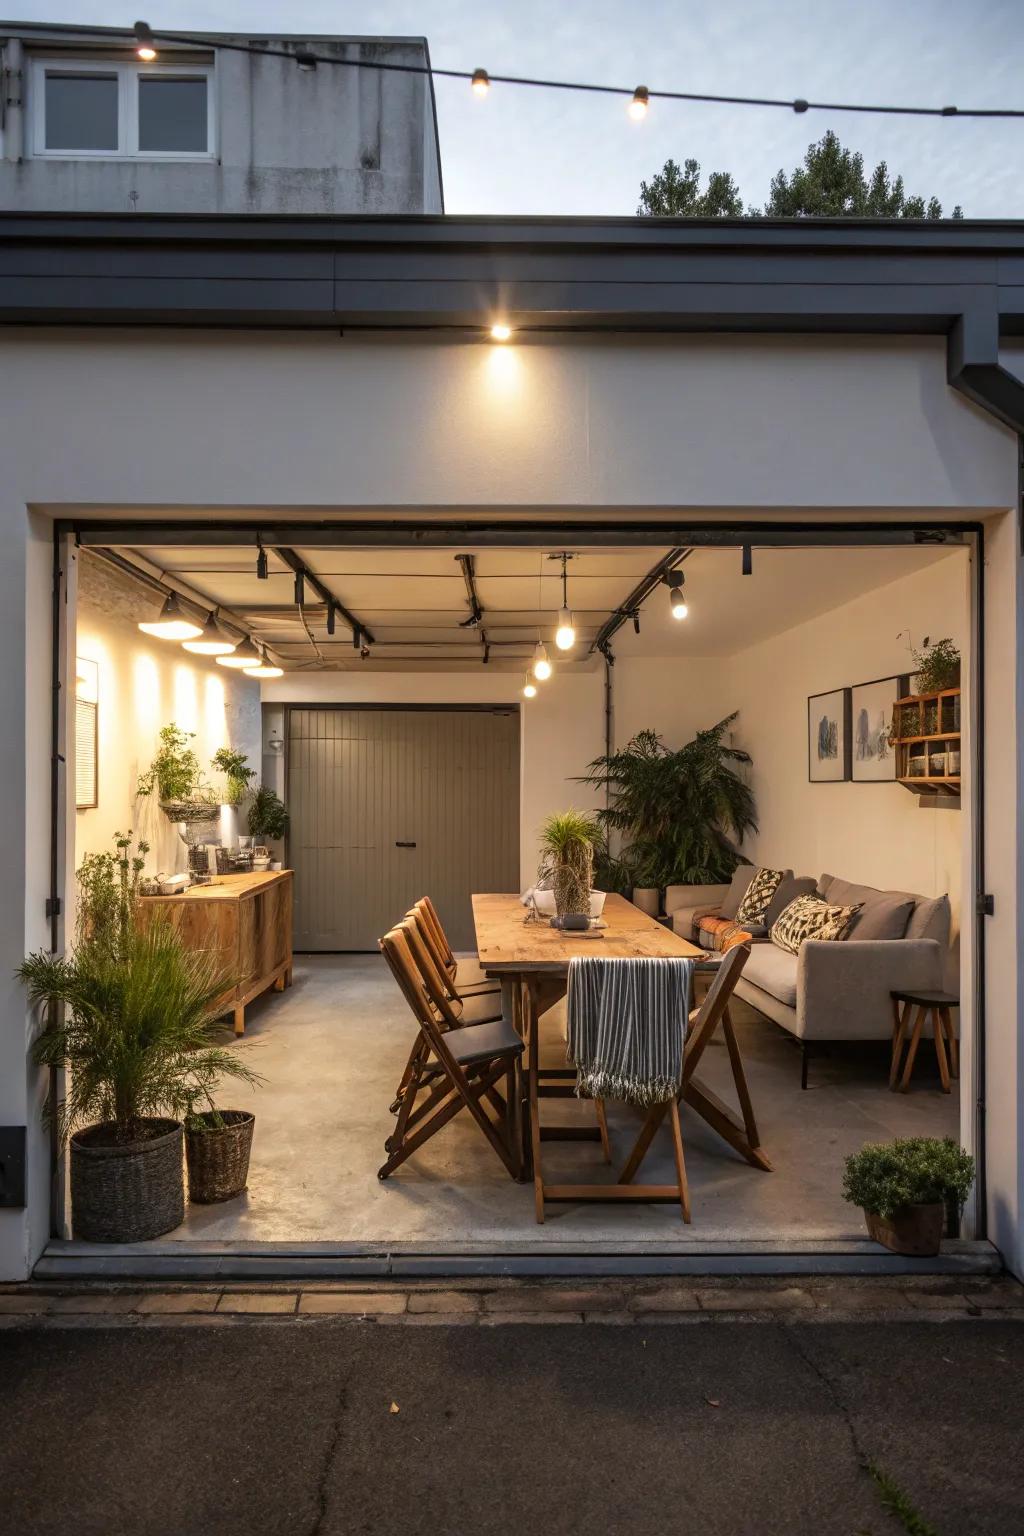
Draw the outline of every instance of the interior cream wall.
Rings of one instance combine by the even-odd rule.
[[[182,650],[180,645],[142,636],[133,620],[103,609],[84,581],[79,592],[76,655],[99,663],[99,803],[96,808],[76,811],[75,864],[87,853],[111,849],[113,833],[134,828],[152,847],[146,864],[150,871],[183,869],[187,862],[185,847],[154,799],[135,799],[138,776],[149,765],[157,747],[160,727],[172,721],[196,734],[195,749],[205,766],[218,746],[229,745],[248,754],[251,763],[258,768],[260,759],[259,684]],[[209,779],[215,785],[219,778],[211,769]]]
[[[809,784],[807,760],[807,697],[813,694],[912,670],[903,632],[909,630],[914,643],[949,635],[964,650],[968,636],[968,555],[962,549],[908,577],[878,588],[824,616],[777,635],[729,659],[729,694],[740,710],[734,740],[754,756],[751,778],[757,801],[760,830],[745,850],[756,862],[791,867],[804,874],[835,873],[854,882],[931,894],[949,893],[955,914],[960,906],[963,822],[960,810],[915,796],[898,784]]]

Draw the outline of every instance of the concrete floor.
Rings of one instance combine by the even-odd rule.
[[[778,1241],[864,1237],[860,1214],[841,1199],[842,1158],[866,1142],[913,1134],[959,1135],[958,1095],[942,1095],[928,1050],[922,1049],[913,1091],[905,1096],[887,1092],[885,1052],[851,1050],[812,1062],[810,1089],[801,1093],[798,1050],[782,1030],[742,1003],[733,1007],[763,1145],[776,1170],[769,1175],[746,1166],[692,1111],[684,1110],[683,1125],[693,1209],[693,1225],[685,1227],[675,1206],[552,1206],[542,1227],[534,1222],[532,1186],[514,1184],[467,1115],[458,1117],[384,1184],[376,1176],[393,1119],[387,1111],[413,1039],[412,1017],[377,956],[300,956],[292,990],[264,998],[248,1009],[246,1036],[235,1046],[266,1080],[251,1099],[247,1089],[233,1092],[230,1103],[255,1107],[256,1125],[248,1191],[237,1199],[218,1206],[188,1206],[185,1223],[161,1243],[208,1241],[388,1244],[597,1245],[606,1243],[676,1245],[712,1240]],[[595,1143],[544,1143],[545,1172],[552,1183],[609,1178]],[[700,1076],[731,1103],[731,1082],[725,1045],[716,1039],[703,1056]],[[636,1134],[638,1116],[625,1105],[608,1105],[614,1152],[620,1161]],[[553,1063],[564,1062],[564,1016],[557,1008],[544,1017],[544,1056]],[[672,1157],[666,1131],[641,1170],[645,1181],[671,1181]],[[590,1104],[549,1100],[544,1111],[550,1119],[593,1121]]]

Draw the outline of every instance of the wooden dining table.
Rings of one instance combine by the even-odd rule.
[[[601,917],[605,926],[578,932],[553,929],[547,917],[533,918],[517,894],[473,894],[472,901],[479,962],[484,971],[502,981],[503,1009],[525,1040],[523,1111],[525,1177],[533,1178],[537,1220],[544,1221],[544,1202],[612,1198],[623,1186],[545,1184],[542,1171],[541,1141],[602,1141],[608,1157],[607,1133],[600,1104],[595,1126],[546,1124],[541,1122],[540,1103],[542,1099],[575,1098],[576,1068],[540,1066],[540,1018],[566,994],[570,961],[577,956],[598,955],[610,958],[688,958],[713,966],[710,955],[640,910],[620,895],[608,894]],[[771,1172],[771,1165],[760,1144],[737,1044],[730,1024],[727,1043],[742,1118],[738,1118],[709,1087],[690,1075],[681,1096],[752,1167]]]

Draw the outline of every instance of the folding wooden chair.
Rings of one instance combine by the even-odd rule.
[[[444,980],[449,996],[454,1000],[462,1000],[500,992],[500,981],[465,981],[465,967],[470,962],[462,961],[463,975],[459,975],[459,964],[452,955],[445,939],[439,937],[439,931],[430,915],[426,899],[421,899],[406,914],[406,919],[415,923],[422,941],[429,953],[435,968]]]
[[[377,1174],[382,1181],[464,1109],[469,1111],[513,1180],[519,1178],[521,1167],[520,1097],[516,1080],[524,1043],[510,1024],[502,1020],[444,1028],[419,968],[410,939],[414,926],[403,922],[380,940],[380,948],[417,1022],[418,1033],[394,1131],[384,1144],[389,1157]],[[504,1098],[497,1086],[504,1079]]]
[[[456,958],[452,950],[432,900],[428,897],[422,897],[415,905],[414,909],[431,932],[435,949],[442,968],[458,986],[459,995],[464,996],[476,991],[500,991],[500,983],[486,976],[478,961],[468,957]]]

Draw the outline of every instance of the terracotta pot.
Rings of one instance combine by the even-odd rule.
[[[660,890],[656,888],[634,888],[632,892],[632,903],[649,916],[658,917],[660,909]]]
[[[887,1218],[865,1210],[864,1215],[868,1233],[871,1238],[897,1254],[915,1257],[936,1256],[939,1252],[945,1221],[945,1205],[941,1202],[927,1204],[918,1204],[902,1207]]]

